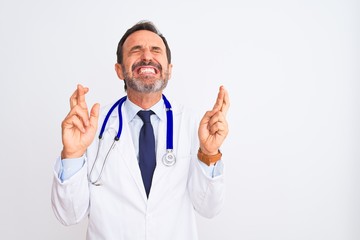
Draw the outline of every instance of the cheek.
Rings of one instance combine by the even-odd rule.
[[[124,69],[126,72],[126,74],[131,75],[132,75],[132,65],[134,64],[127,64],[126,66],[125,64],[125,69]]]
[[[126,71],[127,72],[131,72],[132,67],[135,62],[135,60],[131,58],[127,57],[126,56],[123,60],[123,65]]]

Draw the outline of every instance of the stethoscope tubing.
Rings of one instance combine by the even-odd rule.
[[[103,122],[101,130],[99,135],[99,139],[102,139],[103,134],[105,130],[108,120],[115,108],[118,107],[119,123],[117,135],[115,136],[114,140],[118,141],[120,138],[120,137],[122,130],[123,121],[122,117],[121,108],[122,104],[126,101],[127,97],[128,96],[125,96],[120,99],[111,107],[106,116]]]
[[[168,151],[173,149],[173,119],[172,108],[170,103],[164,95],[162,95],[165,104],[167,117],[167,135],[166,148]]]
[[[122,105],[126,100],[128,96],[124,96],[116,102],[114,104],[109,110],[103,122],[99,135],[99,142],[97,151],[96,156],[88,177],[90,183],[96,186],[101,186],[100,181],[106,162],[111,151],[115,146],[121,135],[123,126],[123,121],[121,109]],[[117,106],[118,109],[119,123],[117,135],[115,136],[112,144],[105,156],[104,162],[101,168],[98,178],[94,181],[91,180],[92,173],[98,159],[99,153],[103,139],[102,138],[106,128],[107,123],[112,113]],[[175,157],[173,153],[173,117],[172,108],[170,103],[164,95],[162,95],[164,102],[166,110],[167,120],[167,126],[166,149],[166,154],[164,155],[163,162],[166,166],[171,166],[176,163]],[[170,158],[170,162],[168,161]]]

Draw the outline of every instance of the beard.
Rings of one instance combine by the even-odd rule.
[[[154,77],[150,76],[143,76],[139,78],[131,77],[124,67],[122,67],[122,69],[124,73],[124,79],[126,87],[130,88],[138,92],[145,93],[150,93],[162,91],[167,85],[169,78],[170,75],[167,69],[163,71],[162,72],[162,68],[160,65],[150,64],[146,64],[149,65],[153,65],[157,67],[161,72],[161,74],[159,78],[153,80],[152,83],[145,83],[144,79],[145,80],[151,79]],[[135,64],[132,68],[133,70],[137,66]],[[144,64],[145,65],[144,63],[139,63],[138,65]]]

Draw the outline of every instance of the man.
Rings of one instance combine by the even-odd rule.
[[[229,131],[225,116],[229,106],[228,92],[221,86],[215,104],[212,110],[205,113],[199,124],[191,113],[179,106],[167,107],[168,100],[162,97],[162,93],[172,73],[171,53],[166,40],[151,22],[139,22],[127,31],[119,42],[115,67],[118,77],[124,81],[127,98],[106,116],[110,108],[105,106],[100,115],[99,104],[95,104],[88,113],[85,95],[90,89],[79,85],[70,99],[71,110],[62,123],[62,132],[63,150],[56,164],[52,192],[52,203],[55,215],[65,225],[76,224],[86,216],[89,218],[87,238],[97,240],[104,239],[191,240],[197,238],[194,210],[204,217],[214,217],[221,209],[224,195],[221,153],[219,149]],[[169,148],[174,150],[172,155],[163,163],[163,158]],[[102,131],[98,130],[98,122],[103,123],[108,122]],[[144,111],[148,114],[148,120],[143,120]],[[94,137],[100,133],[102,141]],[[120,131],[120,137],[115,137]]]

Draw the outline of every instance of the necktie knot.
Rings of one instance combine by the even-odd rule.
[[[140,110],[137,114],[142,120],[145,123],[151,123],[150,121],[150,117],[153,113],[154,115],[154,112],[150,110],[146,111],[144,110]]]

